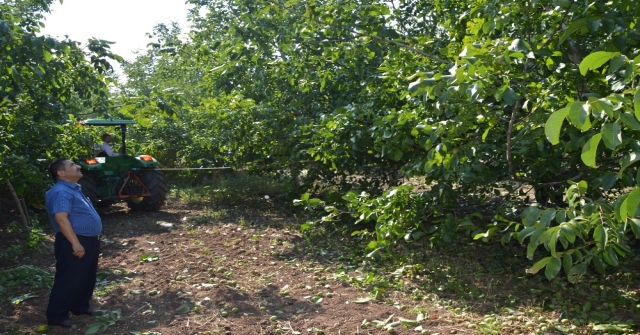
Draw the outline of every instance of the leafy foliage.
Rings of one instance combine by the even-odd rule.
[[[74,42],[46,39],[28,45],[26,38],[37,39],[38,14],[49,2],[14,1],[35,7],[4,7],[24,15],[3,17],[12,51],[3,56],[3,111],[24,107],[25,114],[4,113],[7,133],[19,135],[21,126],[43,127],[39,138],[7,137],[5,147],[29,144],[17,157],[3,154],[0,177],[34,175],[34,169],[12,169],[30,162],[26,152],[49,156],[56,152],[81,153],[66,143],[53,151],[48,147],[64,120],[77,118],[81,109],[90,108],[92,114],[135,118],[140,124],[130,138],[134,147],[148,151],[166,166],[225,166],[287,179],[290,193],[309,209],[324,208],[312,222],[354,225],[352,231],[370,239],[368,251],[383,251],[427,237],[433,246],[466,235],[478,240],[527,243],[532,273],[543,271],[550,280],[563,271],[575,282],[593,265],[600,273],[630,252],[628,242],[638,236],[636,217],[640,194],[637,190],[640,118],[638,79],[638,9],[632,1],[582,3],[565,1],[508,2],[474,1],[470,2],[407,0],[396,1],[190,0],[192,29],[186,37],[176,24],[159,24],[151,33],[147,51],[123,67],[128,80],[118,89],[119,110],[109,113],[106,92],[108,65],[108,42],[93,39],[83,53]],[[78,142],[87,134],[66,129]]]
[[[120,60],[119,56],[109,53],[109,42],[93,39],[88,41],[85,52],[77,41],[65,40],[61,41],[39,34],[44,12],[48,11],[51,0],[9,0],[0,4],[0,47],[3,51],[0,56],[0,179],[11,179],[17,193],[21,195],[26,193],[32,200],[41,197],[37,192],[43,189],[45,179],[42,174],[46,169],[43,163],[54,157],[62,156],[69,153],[64,147],[72,147],[73,142],[66,144],[62,129],[58,126],[66,123],[70,115],[90,113],[106,113],[108,106],[108,77],[111,67],[106,58]]]
[[[637,9],[629,0],[610,6],[603,1],[587,3],[541,1],[530,3],[497,2],[359,1],[192,1],[192,30],[188,39],[178,39],[179,28],[159,25],[152,35],[158,41],[124,69],[131,79],[123,91],[128,101],[140,98],[151,103],[131,105],[127,112],[154,127],[154,146],[169,164],[221,164],[290,177],[293,194],[304,194],[299,202],[309,209],[326,207],[324,217],[315,222],[363,225],[352,230],[372,239],[368,249],[381,250],[428,236],[433,244],[450,241],[461,233],[485,241],[529,243],[528,258],[539,259],[529,272],[544,270],[549,279],[558,275],[562,266],[576,281],[592,263],[600,271],[630,251],[626,242],[635,237],[633,220],[638,197],[623,190],[635,186],[637,153],[636,132],[640,127],[637,99]],[[485,204],[498,194],[503,202],[492,207]],[[322,198],[314,198],[306,192],[323,192]],[[405,183],[408,179],[421,181],[421,185]],[[536,209],[541,217],[529,217]],[[521,210],[526,221],[518,222]]]

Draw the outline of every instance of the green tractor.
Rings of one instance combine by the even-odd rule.
[[[94,148],[94,156],[79,160],[78,164],[82,167],[83,178],[79,181],[83,192],[92,202],[97,207],[107,207],[117,202],[126,202],[130,209],[140,211],[158,211],[163,206],[167,196],[168,188],[163,175],[158,169],[158,163],[151,155],[142,155],[132,156],[127,154],[125,142],[127,125],[136,123],[131,120],[102,120],[95,119],[82,121],[79,125],[92,126],[119,126],[121,130],[121,137],[122,141],[118,156],[110,156],[102,155],[98,148]]]

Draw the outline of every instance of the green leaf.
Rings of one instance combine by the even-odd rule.
[[[565,30],[559,39],[559,44],[561,44],[565,42],[567,38],[568,38],[575,32],[585,26],[586,26],[586,18],[581,18],[570,23],[569,25]]]
[[[597,148],[602,136],[603,135],[599,133],[592,136],[590,140],[586,142],[582,149],[581,158],[585,165],[596,168],[596,160]]]
[[[516,94],[515,92],[511,87],[507,88],[503,94],[503,99],[508,105],[512,106],[515,104],[516,100]]]
[[[45,62],[50,62],[50,59],[51,61],[53,55],[48,51],[47,50],[43,50],[43,54]]]
[[[588,185],[586,181],[582,180],[577,183],[578,189],[579,192],[581,196],[583,196],[585,195],[588,188]]]
[[[621,166],[620,170],[617,175],[618,179],[621,179],[623,175],[623,171],[628,167],[633,164],[639,160],[640,160],[640,151],[636,151],[628,154],[623,157],[620,161],[620,166]]]
[[[625,194],[617,199],[614,204],[614,213],[616,220],[620,221],[624,221],[627,219],[628,211],[627,213],[626,201],[628,197],[628,194]]]
[[[557,241],[560,234],[559,232],[560,230],[559,229],[555,229],[555,231],[551,234],[550,235],[549,243],[548,244],[551,255],[555,258],[559,257],[558,256],[556,248]]]
[[[568,277],[568,281],[572,283],[576,283],[581,279],[584,274],[586,274],[587,264],[585,263],[579,263],[574,266],[569,270]]]
[[[527,258],[531,260],[532,260],[534,255],[535,251],[539,245],[539,244],[534,242],[534,240],[533,235],[530,239],[530,243],[527,246]]]
[[[640,238],[640,220],[638,219],[632,219],[629,221],[630,227],[631,229],[637,238]]]
[[[562,267],[561,260],[557,258],[553,258],[547,263],[545,271],[545,277],[549,280],[551,280],[557,276]]]
[[[566,252],[563,256],[562,261],[563,265],[563,269],[566,275],[568,276],[571,272],[570,270],[572,269],[573,263],[572,255],[570,253]]]
[[[631,217],[635,217],[635,214],[640,203],[640,188],[635,188],[628,196],[626,200],[625,199],[626,206],[626,210],[627,214]],[[624,217],[623,220],[625,219]]]
[[[545,134],[549,142],[554,145],[559,143],[559,137],[560,133],[563,123],[564,119],[568,116],[569,112],[569,108],[565,107],[551,114],[547,121],[545,125]]]
[[[619,264],[617,255],[612,245],[609,245],[603,253],[603,258],[606,263],[613,266],[618,266],[618,264]]]
[[[615,173],[608,172],[598,177],[594,180],[594,185],[596,188],[599,184],[603,189],[604,190],[608,190],[612,188],[618,179]]]
[[[541,216],[539,221],[541,225],[543,225],[547,229],[550,225],[551,221],[555,218],[556,214],[556,210],[550,209],[549,210],[545,210]]]
[[[525,43],[520,39],[514,39],[510,45],[509,48],[510,51],[518,51],[525,52],[529,51],[529,49]]]
[[[640,130],[640,123],[636,117],[632,114],[631,113],[623,112],[624,113],[620,113],[620,120],[622,124],[629,128],[633,130]]]
[[[569,107],[569,119],[573,124],[574,126],[582,131],[585,131],[591,128],[591,124],[589,116],[590,115],[589,111],[590,105],[580,102],[573,102]]]
[[[552,257],[549,256],[542,259],[537,262],[530,268],[526,270],[526,272],[531,274],[535,274],[541,270],[543,268],[551,261]]]
[[[503,246],[509,243],[511,240],[514,234],[515,233],[507,233],[501,237],[501,243]]]
[[[520,244],[521,243],[522,244],[525,238],[529,236],[539,229],[535,227],[526,227],[518,233],[517,238]]]
[[[640,120],[640,85],[636,90],[635,94],[634,95],[634,113],[637,119]]]
[[[548,229],[541,235],[538,242],[543,244],[547,243],[551,254],[553,257],[557,257],[556,249],[556,245],[559,234],[560,227],[559,226],[555,226]]]
[[[596,254],[592,259],[594,266],[599,273],[601,274],[605,274],[605,270],[606,266],[603,261],[602,259],[602,255],[600,254]]]
[[[417,326],[419,323],[419,321],[417,320],[408,319],[400,317],[398,317],[398,321],[400,321],[403,326],[411,327],[412,326]]]
[[[583,76],[590,70],[595,70],[599,68],[615,56],[619,55],[619,52],[614,52],[598,51],[593,53],[592,53],[583,59],[579,66],[580,72]]]
[[[184,304],[177,308],[176,307],[176,312],[180,314],[184,314],[188,313],[191,309],[189,305],[188,304]]]
[[[96,322],[89,325],[85,332],[85,335],[90,335],[95,333],[99,330],[102,324],[100,322]]]
[[[592,108],[598,111],[604,111],[608,116],[613,117],[614,106],[613,105],[610,100],[609,100],[605,98],[601,98],[591,104]]]
[[[594,230],[593,236],[597,247],[600,250],[604,250],[605,246],[607,245],[608,235],[605,228],[604,228],[602,224],[599,224]]]
[[[574,229],[571,225],[567,224],[562,224],[560,230],[560,234],[565,238],[571,243],[575,243],[576,235]]]
[[[593,330],[598,331],[604,331],[612,333],[622,333],[627,329],[630,327],[620,327],[619,325],[611,324],[599,324],[593,326]]]
[[[602,140],[606,147],[612,150],[615,150],[617,146],[621,144],[622,142],[621,126],[616,123],[608,123],[603,126],[601,133],[602,133]]]
[[[538,220],[539,217],[542,212],[539,208],[532,206],[530,206],[523,211],[521,215],[524,225],[527,227],[533,226]]]
[[[616,71],[624,64],[628,62],[628,58],[625,56],[616,56],[611,60],[609,68],[607,72],[607,74],[612,74]]]
[[[35,330],[36,333],[43,333],[49,330],[50,326],[48,325],[42,325],[38,327]]]

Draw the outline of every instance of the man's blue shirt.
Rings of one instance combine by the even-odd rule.
[[[62,180],[58,180],[52,188],[47,192],[45,197],[47,212],[54,231],[60,233],[60,229],[54,218],[54,214],[62,212],[68,213],[68,218],[76,235],[91,236],[97,236],[101,234],[102,230],[102,223],[99,215],[94,208],[89,199],[86,198],[82,192],[80,185]]]

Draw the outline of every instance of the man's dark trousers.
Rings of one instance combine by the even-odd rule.
[[[89,310],[90,306],[89,304],[95,287],[99,253],[100,252],[99,241],[98,237],[88,237],[78,236],[79,241],[85,249],[85,255],[80,258],[73,255],[73,249],[71,244],[62,233],[56,233],[55,238],[54,249],[56,261],[56,270],[53,288],[52,288],[46,314],[48,323],[57,323],[69,319],[69,312],[76,314],[81,314]]]

